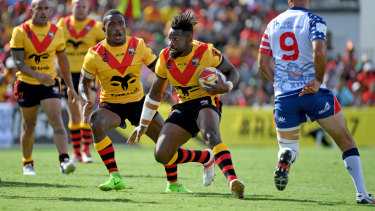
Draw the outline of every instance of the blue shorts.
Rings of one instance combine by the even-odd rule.
[[[325,89],[321,88],[317,93],[304,95],[300,97],[298,96],[301,91],[301,89],[285,93],[277,96],[275,100],[274,119],[277,128],[289,128],[298,126],[302,123],[306,122],[308,117],[313,121],[331,116],[342,110],[335,96],[329,89]]]

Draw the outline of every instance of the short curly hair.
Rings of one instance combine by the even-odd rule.
[[[184,31],[193,32],[193,26],[197,24],[196,16],[190,11],[188,11],[184,13],[181,12],[173,18],[171,25],[171,28],[175,30],[177,30],[179,29]]]
[[[123,14],[119,11],[115,9],[111,9],[106,12],[105,13],[103,16],[103,25],[105,25],[108,20],[108,16],[113,15],[119,15],[123,16]],[[124,19],[125,21],[125,18]]]

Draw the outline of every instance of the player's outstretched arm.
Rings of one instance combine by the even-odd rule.
[[[168,81],[159,77],[155,74],[154,80],[149,93],[146,97],[143,107],[141,116],[139,126],[137,126],[129,138],[126,143],[131,147],[134,143],[136,139],[138,143],[139,143],[141,136],[146,133],[148,126],[152,120],[159,106],[162,99],[163,93],[168,83]]]
[[[94,79],[95,77],[95,75],[89,73],[82,69],[81,71],[81,75],[78,87],[79,94],[82,101],[83,106],[82,119],[84,123],[88,124],[90,115],[91,115],[93,108],[94,104],[95,103],[91,101],[90,96],[91,88],[90,90],[90,85]]]
[[[69,63],[65,50],[64,51],[58,52],[56,52],[57,59],[59,67],[60,72],[63,77],[66,84],[68,88],[67,87],[68,100],[74,103],[77,103],[78,101],[78,96],[74,88],[72,81]]]

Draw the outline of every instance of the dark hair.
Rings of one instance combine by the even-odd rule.
[[[105,25],[105,23],[106,23],[108,19],[107,17],[112,15],[116,15],[117,14],[123,16],[123,14],[119,11],[115,9],[111,9],[107,11],[103,16],[103,25]]]
[[[187,31],[193,33],[193,26],[197,24],[197,21],[195,16],[192,11],[188,11],[184,13],[181,12],[173,18],[171,25],[171,28],[175,30],[179,29],[183,31]]]

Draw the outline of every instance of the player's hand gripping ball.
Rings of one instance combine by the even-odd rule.
[[[198,80],[200,85],[204,88],[208,88],[209,87],[204,84],[209,84],[213,85],[217,84],[219,80],[219,76],[218,75],[220,74],[223,81],[225,82],[226,80],[225,76],[218,70],[216,68],[212,67],[208,67],[204,69],[199,73],[199,75]]]

